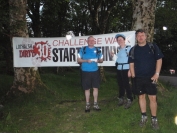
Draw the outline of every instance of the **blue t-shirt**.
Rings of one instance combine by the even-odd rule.
[[[126,64],[119,65],[118,63],[117,69],[120,70],[125,70],[129,69],[128,59],[128,55],[131,48],[130,46],[127,46],[123,48],[119,48],[119,50],[116,56],[117,56],[117,58],[116,62],[121,64],[122,63],[128,63]]]
[[[146,46],[142,46],[136,45],[134,49],[134,60],[130,55],[129,58],[128,62],[130,63],[134,63],[135,77],[148,77],[148,78],[153,76],[156,70],[156,61],[159,59],[163,58],[163,54],[162,53],[158,47],[157,45],[153,44],[154,46],[153,51],[152,48],[150,48],[149,44],[144,45]],[[131,50],[132,50],[131,48],[130,52],[131,54]]]
[[[103,57],[103,56],[100,49],[95,47],[91,48],[90,49],[87,45],[84,49],[84,47],[81,48],[78,54],[78,56],[84,60],[95,59],[102,59]],[[91,63],[85,62],[82,63],[81,66],[82,71],[86,71],[90,72],[99,70],[98,69],[98,65],[97,62],[93,61]]]

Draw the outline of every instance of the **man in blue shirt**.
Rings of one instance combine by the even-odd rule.
[[[82,86],[85,91],[86,105],[85,112],[90,112],[90,89],[93,88],[93,92],[94,102],[93,108],[98,111],[101,110],[99,106],[98,105],[98,101],[97,103],[98,97],[98,89],[100,85],[100,75],[98,65],[98,63],[102,63],[103,61],[103,56],[100,49],[99,49],[94,46],[95,42],[95,40],[93,36],[89,36],[87,40],[88,46],[82,47],[78,54],[77,62],[80,64],[81,64],[82,78]]]
[[[140,126],[142,127],[146,124],[147,120],[146,109],[146,95],[144,94],[147,94],[150,102],[151,118],[152,125],[154,129],[158,129],[159,128],[156,115],[157,113],[157,105],[156,96],[157,92],[156,83],[158,81],[160,70],[161,70],[162,62],[163,55],[157,45],[151,43],[147,43],[146,40],[147,37],[144,30],[140,29],[136,31],[136,37],[137,43],[130,51],[129,61],[131,74],[134,82],[134,91],[138,96],[139,94],[139,102],[142,118],[141,116]]]

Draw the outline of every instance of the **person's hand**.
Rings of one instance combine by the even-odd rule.
[[[89,63],[91,63],[93,61],[89,59],[89,60],[86,61]]]
[[[160,74],[155,73],[151,79],[153,82],[154,83],[156,83],[158,81],[159,75]]]
[[[131,77],[132,76],[130,70],[128,72],[128,77]]]
[[[98,59],[89,59],[93,62],[98,62]]]
[[[114,51],[112,50],[110,52],[110,54],[113,58],[114,54]]]

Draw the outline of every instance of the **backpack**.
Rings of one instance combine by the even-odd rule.
[[[125,50],[128,58],[129,54],[127,51],[127,50],[129,46],[127,45],[125,48]],[[120,50],[120,47],[117,48],[117,54]]]
[[[96,48],[96,56],[97,56],[101,53],[101,49],[100,51],[97,47],[93,47]],[[83,48],[82,55],[83,57],[83,54],[86,54],[86,47],[88,46],[84,46]]]
[[[153,43],[147,43],[153,54],[155,54],[155,50],[154,45]],[[134,59],[134,50],[137,45],[136,45],[134,46],[133,46],[130,52],[129,57],[132,57],[130,58]]]

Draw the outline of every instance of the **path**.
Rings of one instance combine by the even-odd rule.
[[[177,86],[177,77],[175,76],[160,76],[159,79],[160,80],[167,82],[170,82],[172,85]]]

